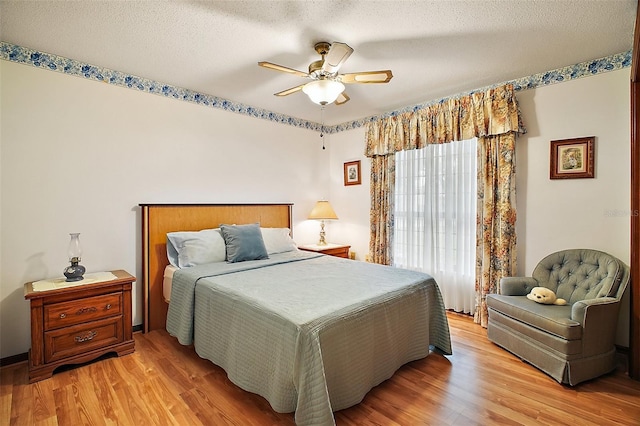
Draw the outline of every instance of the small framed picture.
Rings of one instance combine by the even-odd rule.
[[[594,178],[594,145],[595,137],[584,137],[579,138],[551,141],[550,150],[550,179],[565,179],[588,178]]]
[[[357,185],[361,184],[361,168],[360,164],[361,164],[360,160],[356,161],[348,162],[344,163],[344,186],[353,185]]]

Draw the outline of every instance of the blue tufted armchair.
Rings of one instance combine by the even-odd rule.
[[[612,371],[616,368],[615,338],[620,301],[629,281],[630,268],[617,258],[601,251],[585,249],[573,249],[556,252],[542,259],[534,270],[531,277],[505,277],[500,282],[500,294],[486,295],[489,316],[487,332],[490,340],[540,369],[561,383],[574,385]],[[525,297],[536,286],[547,287],[569,303],[564,306],[539,304]]]

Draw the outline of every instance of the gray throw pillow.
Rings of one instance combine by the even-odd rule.
[[[268,259],[268,254],[264,242],[259,223],[254,224],[240,225],[220,225],[220,229],[226,245],[226,258],[228,262],[232,263],[250,260]]]

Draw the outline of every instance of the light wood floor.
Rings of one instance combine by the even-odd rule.
[[[335,413],[337,425],[570,425],[640,425],[640,383],[628,378],[622,366],[618,371],[572,388],[560,385],[544,374],[488,341],[485,330],[474,324],[469,317],[448,313],[454,355],[445,357],[434,353],[426,358],[403,366],[393,377],[369,392],[361,404]],[[119,358],[112,357],[56,373],[52,378],[29,385],[26,362],[4,367],[0,371],[0,425],[191,425],[293,425],[293,415],[274,413],[265,399],[241,390],[229,382],[222,370],[205,360],[200,359],[190,347],[184,347],[161,330],[146,334],[135,334],[136,353]]]

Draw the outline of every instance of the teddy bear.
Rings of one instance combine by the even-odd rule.
[[[566,300],[561,298],[557,298],[555,294],[552,290],[545,287],[534,287],[531,291],[527,296],[527,298],[534,301],[538,303],[544,304],[565,305],[567,304]]]

